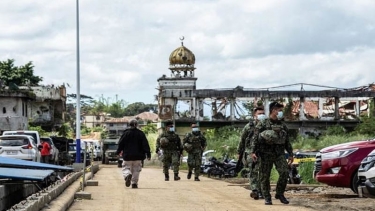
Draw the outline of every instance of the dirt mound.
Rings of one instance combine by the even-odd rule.
[[[81,135],[81,139],[88,139],[101,140],[101,132],[92,132],[88,135]]]

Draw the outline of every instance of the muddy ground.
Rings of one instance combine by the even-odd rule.
[[[346,188],[341,188],[326,186],[318,186],[308,187],[308,185],[301,185],[301,189],[296,185],[292,185],[294,186],[287,189],[285,196],[290,200],[291,204],[296,205],[304,206],[304,207],[316,210],[335,211],[343,210],[348,211],[375,211],[375,199],[367,198],[359,198],[358,195],[353,193],[350,189]],[[226,179],[220,179],[230,183],[229,186],[237,186],[249,189],[248,185],[248,180],[243,178],[228,178]],[[275,185],[271,185],[271,189],[274,189],[274,186]],[[274,190],[271,195],[275,194]]]

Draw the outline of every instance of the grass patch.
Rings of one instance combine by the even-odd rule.
[[[314,162],[302,162],[304,163],[300,163],[298,169],[300,175],[303,182],[303,183],[308,184],[319,184],[313,177]]]

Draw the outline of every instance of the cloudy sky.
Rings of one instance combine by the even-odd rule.
[[[239,85],[246,88],[269,87],[303,82],[345,88],[360,86],[375,82],[375,1],[369,0],[195,0],[80,0],[81,94],[89,95],[97,99],[102,95],[112,101],[117,97],[128,102],[137,102],[154,103],[154,97],[157,93],[157,79],[164,74],[169,75],[169,56],[172,51],[181,45],[178,37],[185,36],[184,45],[195,53],[196,61],[197,88],[233,88]],[[69,84],[68,93],[76,93],[76,0],[0,0],[0,60],[11,58],[16,60],[16,65],[22,65],[31,60],[35,66],[35,74],[43,77],[43,84]]]

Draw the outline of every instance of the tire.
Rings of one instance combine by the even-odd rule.
[[[353,192],[357,194],[358,194],[358,172],[356,169],[355,173],[356,172],[353,176],[351,180],[351,182],[350,187]]]

